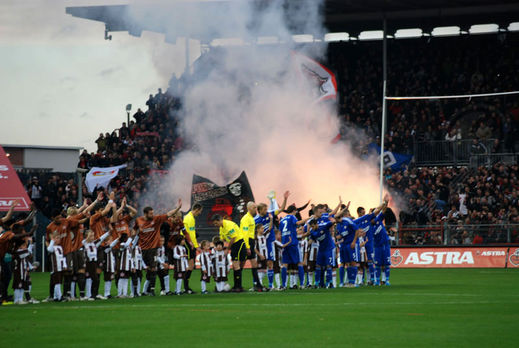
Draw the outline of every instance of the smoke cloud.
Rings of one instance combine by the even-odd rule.
[[[351,209],[359,206],[372,207],[378,204],[378,170],[374,161],[364,161],[354,155],[348,142],[335,144],[330,143],[339,131],[339,123],[334,109],[325,103],[316,103],[315,86],[295,71],[290,59],[293,49],[317,59],[325,58],[326,46],[323,42],[300,47],[291,40],[292,34],[310,34],[322,38],[325,31],[322,25],[321,1],[309,0],[293,2],[271,1],[259,6],[255,2],[241,1],[229,11],[211,11],[211,18],[202,18],[196,13],[184,14],[181,21],[164,15],[161,20],[175,23],[206,22],[208,27],[213,27],[215,36],[242,38],[246,43],[245,47],[221,48],[209,53],[211,68],[203,78],[195,75],[196,80],[184,93],[181,125],[186,141],[196,146],[179,154],[170,169],[170,173],[160,184],[160,195],[173,203],[179,196],[189,203],[192,176],[195,172],[222,185],[237,177],[242,170],[246,171],[257,202],[265,202],[269,190],[277,190],[279,198],[284,190],[290,190],[292,194],[289,203],[301,204],[309,199],[316,203],[336,204],[340,194],[345,202],[352,200]],[[282,43],[274,45],[256,45],[250,41],[266,33],[278,36]],[[156,199],[158,193],[150,193]]]

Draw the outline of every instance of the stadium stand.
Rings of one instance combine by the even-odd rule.
[[[385,147],[394,152],[415,155],[408,169],[401,172],[385,171],[387,187],[403,208],[399,213],[401,233],[398,242],[404,244],[461,244],[519,242],[519,233],[515,230],[505,235],[485,225],[519,224],[519,188],[517,159],[519,132],[519,100],[516,95],[469,100],[391,101],[388,105],[388,130]],[[519,78],[515,72],[519,67],[519,59],[516,48],[519,44],[519,33],[485,35],[392,40],[389,45],[389,96],[463,94],[519,90]],[[188,147],[178,126],[181,103],[179,87],[185,82],[172,78],[168,91],[148,96],[146,112],[138,109],[129,125],[125,124],[109,133],[101,133],[96,141],[98,151],[90,153],[84,150],[79,159],[78,168],[88,169],[93,166],[109,166],[127,163],[128,167],[110,184],[118,196],[127,195],[136,208],[143,193],[159,181],[155,174],[167,169],[179,152]],[[381,48],[379,43],[366,41],[330,43],[328,62],[337,75],[340,92],[338,108],[342,124],[341,133],[346,140],[349,129],[362,130],[366,136],[363,142],[355,145],[359,155],[366,155],[368,143],[379,143],[381,108]],[[41,197],[36,204],[47,217],[54,208],[65,208],[76,203],[79,189],[72,179],[49,174],[40,179]],[[442,226],[438,232],[422,233],[413,227],[426,225]],[[95,197],[96,193],[89,194],[83,182],[82,191],[84,197]],[[25,177],[30,194],[33,177]]]

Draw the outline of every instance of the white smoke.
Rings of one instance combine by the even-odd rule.
[[[336,204],[339,194],[346,202],[352,200],[352,209],[359,205],[373,207],[378,201],[378,170],[374,163],[361,160],[353,154],[348,143],[330,144],[340,128],[334,111],[324,104],[315,102],[311,84],[293,71],[289,60],[292,49],[303,50],[291,41],[292,34],[311,34],[322,39],[324,32],[320,10],[321,0],[286,1],[270,1],[259,10],[254,2],[241,1],[229,11],[211,13],[211,18],[202,18],[196,13],[183,14],[182,21],[163,15],[161,20],[168,19],[177,26],[183,23],[206,21],[209,28],[214,24],[215,36],[228,37],[232,26],[232,37],[242,38],[246,43],[246,47],[221,49],[212,55],[212,70],[208,77],[195,83],[185,92],[181,124],[186,141],[196,145],[194,150],[185,151],[178,155],[170,169],[170,173],[162,182],[158,191],[172,203],[180,196],[188,203],[190,195],[192,175],[196,173],[222,185],[237,177],[242,170],[246,170],[257,202],[266,201],[266,194],[273,189],[280,195],[284,190],[290,190],[293,194],[289,202],[301,203],[309,199],[316,203]],[[275,34],[284,43],[270,46],[256,45],[251,41],[264,33]],[[303,52],[319,60],[326,56],[326,44],[310,44]],[[220,28],[217,23],[227,23]],[[158,193],[150,193],[156,198]]]

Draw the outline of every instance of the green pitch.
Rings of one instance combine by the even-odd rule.
[[[399,269],[391,272],[392,287],[321,290],[296,290],[281,292],[143,297],[135,299],[118,299],[90,302],[46,303],[37,305],[9,306],[0,307],[0,347],[83,346],[95,347],[106,346],[126,347],[171,346],[205,347],[224,346],[316,347],[339,346],[514,346],[519,338],[519,270],[500,269],[407,270]],[[33,273],[33,296],[39,300],[47,296],[49,274]],[[199,291],[199,273],[194,273],[190,285]],[[251,284],[250,278],[246,278],[244,284]]]

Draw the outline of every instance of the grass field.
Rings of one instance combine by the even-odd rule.
[[[134,299],[118,299],[90,302],[46,303],[31,305],[0,307],[1,328],[0,347],[35,346],[187,346],[191,347],[208,346],[269,346],[273,347],[328,346],[513,346],[519,340],[519,270],[505,269],[440,269],[412,270],[398,269],[392,271],[391,287],[319,290],[294,290],[283,292],[142,297]],[[33,296],[40,299],[47,296],[49,274],[33,273]],[[199,281],[191,281],[194,289],[199,288]],[[194,274],[192,280],[198,280],[200,275]],[[244,284],[251,284],[250,280],[246,278]]]

